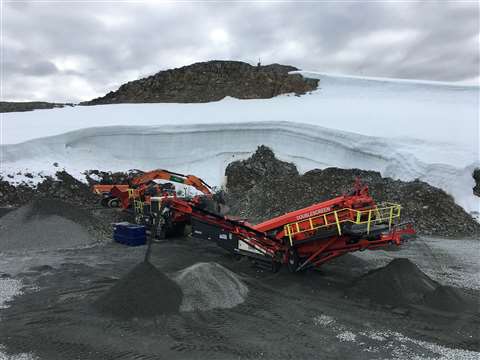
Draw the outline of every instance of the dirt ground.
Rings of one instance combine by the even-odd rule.
[[[24,291],[8,303],[9,307],[0,310],[0,358],[45,359],[260,359],[458,359],[478,359],[480,355],[480,312],[456,314],[432,310],[420,305],[401,307],[379,305],[365,298],[347,297],[346,292],[354,281],[372,269],[386,263],[390,258],[406,256],[437,281],[465,287],[478,299],[478,283],[472,272],[478,274],[478,269],[472,269],[478,249],[473,240],[462,242],[465,249],[449,254],[434,243],[454,241],[441,239],[422,239],[410,243],[401,251],[376,251],[346,256],[324,266],[322,270],[296,274],[281,271],[275,274],[252,266],[246,259],[236,259],[211,243],[191,238],[179,238],[154,244],[151,263],[172,278],[181,270],[199,262],[215,262],[234,272],[248,286],[248,295],[243,303],[230,309],[184,312],[161,316],[154,319],[124,321],[100,315],[92,306],[95,300],[109,289],[113,283],[140,262],[144,253],[144,247],[131,248],[113,243],[81,249],[0,253],[0,267],[3,279],[19,279]],[[427,265],[440,259],[444,265],[441,270]],[[470,253],[470,263],[461,259]],[[467,273],[465,284],[460,274]]]

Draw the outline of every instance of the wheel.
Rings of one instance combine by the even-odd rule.
[[[106,208],[108,207],[108,203],[109,199],[107,198],[102,198],[102,200],[100,202],[101,206]]]
[[[136,224],[141,225],[145,225],[145,222],[143,216],[140,214],[136,214],[134,220]]]
[[[120,203],[118,198],[113,198],[108,201],[108,207],[113,208],[115,208],[119,207]]]
[[[297,269],[299,264],[299,257],[297,252],[295,248],[292,247],[288,249],[288,258],[287,265],[290,272],[296,272]]]

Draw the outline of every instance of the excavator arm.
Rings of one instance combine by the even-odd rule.
[[[193,175],[185,175],[168,171],[161,169],[151,171],[147,172],[135,178],[131,182],[132,186],[139,187],[150,182],[151,181],[159,179],[170,181],[183,184],[194,187],[196,189],[206,195],[212,195],[211,187],[201,179]]]

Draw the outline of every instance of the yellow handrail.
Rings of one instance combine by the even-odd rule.
[[[143,214],[143,202],[139,200],[134,200],[134,210],[136,214]]]
[[[392,203],[387,203],[388,206],[379,207],[377,206],[373,208],[365,210],[359,210],[348,208],[344,208],[339,210],[335,210],[330,212],[287,224],[284,227],[284,233],[289,238],[291,246],[293,243],[293,236],[300,233],[316,230],[322,228],[328,227],[335,224],[337,228],[338,235],[342,235],[341,224],[348,222],[355,224],[367,224],[367,234],[370,233],[371,225],[374,224],[388,221],[389,229],[390,229],[395,219],[400,218],[401,205]],[[349,211],[348,217],[344,219],[339,219],[339,214],[342,214]],[[328,222],[328,215],[333,215],[335,221]],[[317,219],[322,219],[321,223],[314,224]],[[366,216],[367,220],[362,220],[362,214],[364,219]]]

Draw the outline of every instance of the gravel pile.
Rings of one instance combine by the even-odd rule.
[[[136,266],[127,274],[119,280],[104,294],[94,303],[94,306],[99,312],[119,318],[125,319],[138,318],[150,318],[158,315],[174,313],[178,312],[182,301],[182,289],[173,281],[151,264],[147,262],[142,262]]]
[[[463,289],[442,285],[433,280],[425,274],[413,263],[405,258],[396,258],[384,267],[372,271],[366,274],[356,281],[353,285],[347,292],[351,298],[358,296],[371,299],[374,302],[382,304],[405,307],[412,304],[423,305],[434,310],[453,313],[474,312],[478,312],[479,308],[478,296],[478,292],[467,292]]]
[[[81,247],[92,245],[99,241],[98,235],[103,225],[96,220],[89,212],[59,200],[39,199],[32,202],[6,214],[0,218],[0,242],[2,251],[23,250],[50,250]]]
[[[179,272],[175,277],[176,282],[183,288],[184,298],[180,308],[183,311],[204,311],[219,308],[231,308],[244,302],[248,292],[247,286],[239,279],[237,275],[224,267],[216,263],[197,263]]]
[[[373,301],[382,304],[386,304],[399,306],[403,306],[421,301],[426,294],[434,291],[440,284],[431,279],[420,270],[416,265],[406,258],[398,258],[393,260],[386,266],[372,271],[366,274],[356,281],[352,288],[349,291],[350,295],[354,295],[369,298]]]
[[[278,160],[270,149],[261,145],[250,159],[230,163],[226,169],[227,183],[226,201],[230,209],[230,214],[249,219],[254,224],[279,215],[345,194],[352,190],[356,177],[369,186],[370,194],[378,203],[387,202],[394,202],[402,205],[402,221],[414,221],[417,232],[424,235],[438,235],[444,237],[477,237],[480,232],[480,224],[455,203],[453,198],[442,190],[418,180],[409,182],[384,178],[377,172],[352,169],[327,168],[323,170],[313,170],[299,176],[296,165]]]

